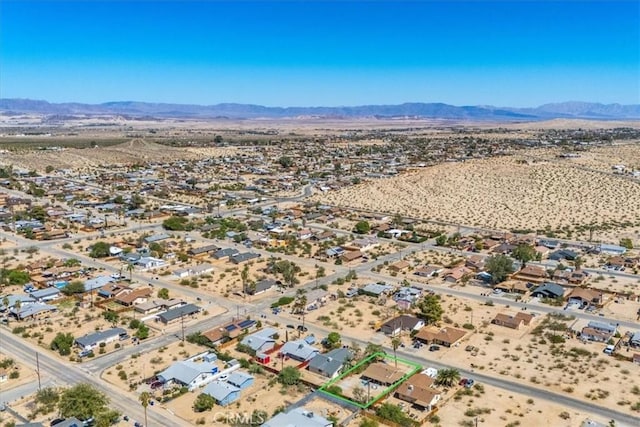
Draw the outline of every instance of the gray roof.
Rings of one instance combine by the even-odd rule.
[[[373,284],[369,284],[362,288],[363,291],[370,294],[379,295],[387,291],[389,291],[393,289],[393,287],[389,285],[374,283]]]
[[[270,328],[264,328],[242,339],[241,344],[248,346],[256,351],[262,347],[264,343],[269,342],[275,342],[275,340],[271,337],[277,333],[277,330]]]
[[[94,332],[81,337],[75,339],[75,343],[83,347],[87,347],[94,346],[106,340],[115,336],[126,335],[127,333],[125,329],[121,328],[112,328],[107,330]]]
[[[187,385],[196,379],[201,373],[212,373],[217,367],[216,363],[202,362],[199,363],[191,361],[179,361],[174,363],[166,369],[158,374],[165,382],[174,381]]]
[[[239,253],[238,249],[232,248],[226,248],[216,251],[213,255],[213,257],[217,259],[232,256]]]
[[[145,242],[150,243],[156,242],[170,238],[169,234],[163,233],[158,233],[160,234],[155,234],[144,238]]]
[[[543,293],[552,294],[558,297],[562,297],[564,295],[565,289],[561,286],[557,284],[553,283],[545,283],[535,289],[534,289],[532,293],[539,293],[539,292]]]
[[[255,288],[255,293],[265,291],[272,288],[272,287],[276,286],[276,281],[272,279],[264,279],[256,283]]]
[[[324,354],[319,354],[312,359],[309,364],[309,369],[321,372],[328,376],[333,376],[343,365],[346,361],[352,358],[352,355],[349,349],[345,348],[338,348]]]
[[[20,311],[16,315],[21,319],[23,319],[47,311],[55,311],[57,308],[54,306],[42,303],[32,303],[20,307]],[[15,309],[11,309],[12,311]]]
[[[109,276],[98,276],[98,277],[85,281],[84,284],[85,292],[87,292],[100,288],[109,283],[113,281],[113,279]]]
[[[312,358],[316,354],[319,352],[319,349],[309,345],[304,340],[288,341],[281,347],[280,352],[289,356],[295,359],[302,360],[308,360]]]
[[[595,321],[590,321],[587,326],[594,329],[599,330],[609,331],[612,333],[616,331],[617,327],[615,324],[608,323]]]
[[[32,303],[36,302],[35,301],[35,299],[29,296],[23,295],[7,295],[8,303],[8,307],[10,308],[14,306],[16,302],[16,301],[20,301],[20,303],[24,305]],[[7,307],[5,307],[3,302],[4,296],[3,296],[1,297],[0,298],[0,306],[2,310],[6,310]]]
[[[197,313],[201,311],[201,308],[193,304],[186,304],[186,305],[172,309],[158,315],[159,319],[164,322],[169,322],[173,320],[177,319],[183,316],[191,315]]]
[[[54,287],[50,287],[41,289],[38,290],[30,293],[29,295],[33,298],[38,299],[57,295],[61,293],[61,292],[58,288]]]
[[[251,380],[255,378],[250,374],[239,371],[235,371],[228,377],[227,382],[234,386],[239,387],[243,384],[248,380]]]
[[[329,427],[333,426],[333,422],[321,416],[302,408],[295,408],[286,413],[280,413],[278,414],[262,425],[262,427]]]
[[[223,400],[230,394],[234,392],[239,392],[240,389],[228,383],[219,381],[214,381],[205,387],[204,391],[202,392],[211,396],[218,402]]]
[[[249,252],[245,252],[247,253],[239,253],[232,256],[231,257],[231,261],[237,264],[246,261],[260,257],[261,255],[257,253]]]

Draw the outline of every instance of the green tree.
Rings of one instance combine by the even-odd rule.
[[[629,238],[623,238],[621,239],[620,240],[620,246],[621,246],[629,250],[633,249],[634,247],[632,240]]]
[[[339,333],[334,331],[334,332],[329,333],[327,337],[327,346],[332,349],[338,348],[340,346],[341,342],[341,337]]]
[[[241,274],[242,288],[245,295],[249,290],[247,286],[249,278],[249,267],[246,263],[241,271]]]
[[[400,407],[391,403],[384,403],[376,409],[376,415],[381,418],[386,419],[400,425],[405,426],[410,426],[415,425],[412,419],[405,414]]]
[[[397,337],[396,337],[391,340],[391,344],[394,352],[395,365],[397,369],[397,357],[396,353],[397,349],[400,345],[403,342]]]
[[[135,267],[133,263],[127,263],[126,268],[127,272],[128,272],[130,277],[129,278],[130,283],[132,280],[132,276],[133,272],[135,269]]]
[[[92,245],[90,252],[90,257],[95,258],[101,258],[108,257],[110,254],[109,250],[110,248],[110,244],[106,242],[102,241],[99,241]]]
[[[119,320],[119,316],[118,313],[111,311],[104,311],[103,314],[104,319],[109,322],[115,325],[118,321]]]
[[[60,394],[56,388],[51,387],[47,387],[40,390],[36,393],[35,400],[36,404],[41,406],[40,411],[44,413],[49,413],[53,411],[58,403],[60,398]]]
[[[47,165],[45,169],[46,174],[47,173],[49,173],[53,172],[54,168],[55,167],[51,165]]]
[[[81,420],[86,420],[93,417],[108,410],[109,399],[104,394],[89,384],[81,383],[63,391],[60,397],[59,408],[60,415],[65,418],[75,417]]]
[[[457,369],[451,368],[446,368],[444,369],[440,369],[437,374],[435,383],[446,387],[450,387],[458,383],[460,379],[460,373]]]
[[[503,282],[510,274],[514,272],[513,262],[510,258],[505,255],[493,255],[486,260],[485,267],[486,271],[492,276],[492,282],[495,284]]]
[[[6,276],[7,282],[8,280],[9,285],[15,285],[22,286],[30,281],[30,275],[26,271],[16,270],[9,270]]]
[[[445,246],[447,241],[447,236],[444,234],[442,234],[436,237],[436,245],[439,246]]]
[[[149,405],[149,403],[151,399],[151,395],[149,392],[145,391],[140,394],[139,399],[140,402],[144,410],[145,424],[143,425],[148,426],[147,409]]]
[[[202,412],[210,410],[214,407],[215,403],[215,399],[211,396],[204,393],[198,395],[193,404],[193,410],[196,412]]]
[[[81,265],[81,261],[75,258],[70,258],[66,260],[65,260],[63,265],[66,267],[74,267],[79,266]]]
[[[370,342],[368,342],[365,348],[364,352],[364,356],[365,358],[373,354],[378,353],[383,353],[384,351],[383,346],[379,344],[375,344]]]
[[[95,427],[109,427],[117,423],[119,419],[121,414],[117,411],[112,409],[105,409],[94,416],[95,423]]]
[[[580,270],[583,265],[584,265],[585,261],[583,257],[577,256],[574,261],[574,266],[576,270]]]
[[[356,224],[354,228],[354,232],[360,234],[367,234],[371,231],[371,227],[368,221],[366,221],[362,220],[357,223]]]
[[[443,309],[441,305],[439,296],[434,294],[428,294],[423,298],[419,301],[417,305],[421,312],[421,314],[427,324],[434,323],[440,321],[443,313]]]
[[[291,366],[287,366],[281,370],[278,376],[278,380],[281,384],[286,385],[294,385],[298,383],[300,379],[301,375],[298,369]]]
[[[167,300],[169,299],[169,290],[166,288],[161,288],[158,292],[157,294],[158,298],[164,299]]]
[[[288,156],[283,156],[278,159],[278,164],[279,162],[280,166],[286,169],[290,168],[292,167],[294,163],[292,158]]]
[[[162,225],[166,230],[177,231],[182,231],[186,230],[186,227],[189,220],[185,217],[177,216],[173,216],[163,221]]]
[[[366,418],[362,419],[359,425],[359,427],[379,427],[379,423],[376,421],[369,418]]]
[[[85,291],[85,286],[83,282],[78,280],[74,280],[66,285],[61,290],[62,293],[68,296],[84,293]]]
[[[50,348],[55,351],[58,351],[60,355],[65,356],[70,354],[74,341],[74,336],[70,333],[65,333],[59,332],[54,338],[51,343]]]
[[[524,268],[526,265],[526,263],[536,258],[536,253],[535,249],[531,246],[526,244],[520,244],[514,249],[512,254],[514,258],[521,262],[521,268]]]
[[[142,321],[139,325],[137,330],[135,334],[136,337],[141,340],[148,338],[149,334],[149,327],[145,325]]]

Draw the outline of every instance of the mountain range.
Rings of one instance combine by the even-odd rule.
[[[184,118],[202,119],[211,118],[247,119],[268,118],[276,119],[310,117],[333,118],[403,118],[401,117],[481,121],[532,121],[559,118],[597,119],[602,120],[640,119],[640,104],[628,105],[579,102],[568,102],[547,104],[534,108],[525,108],[482,106],[457,106],[441,103],[405,103],[397,105],[375,105],[324,107],[271,107],[249,104],[226,103],[211,105],[152,103],[131,101],[111,102],[96,104],[72,103],[51,103],[41,100],[0,98],[0,112],[7,114],[37,113],[47,115],[117,115],[133,117]]]

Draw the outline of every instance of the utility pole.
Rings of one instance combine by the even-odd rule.
[[[184,312],[181,316],[181,320],[182,338],[182,342],[186,341],[185,340],[185,334],[184,317]]]
[[[40,353],[36,352],[36,373],[38,377],[38,391],[41,391],[41,380],[39,362],[39,354]]]

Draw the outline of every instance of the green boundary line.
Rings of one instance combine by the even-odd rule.
[[[422,366],[416,363],[397,357],[389,355],[384,352],[377,352],[364,359],[354,366],[337,377],[328,381],[319,388],[318,391],[334,398],[363,409],[369,408],[372,404],[385,396],[410,377],[422,369]],[[387,360],[399,361],[414,368],[410,372],[406,374],[400,379],[386,388],[380,393],[365,403],[356,402],[346,397],[331,392],[326,389],[343,380],[343,379],[362,366],[369,363],[373,359],[380,358]]]

